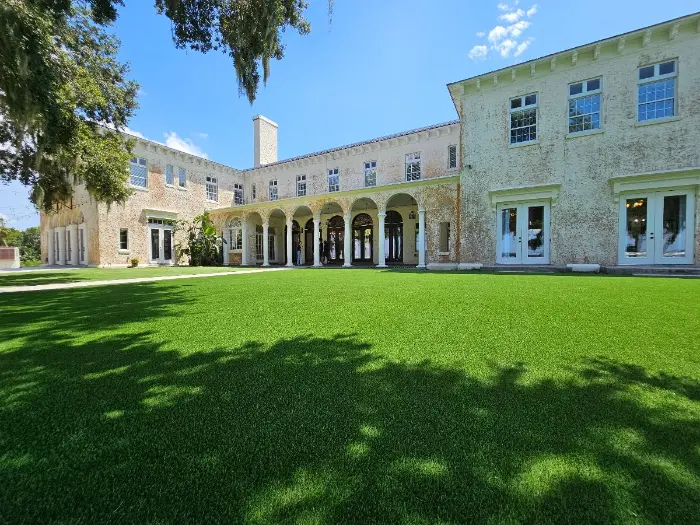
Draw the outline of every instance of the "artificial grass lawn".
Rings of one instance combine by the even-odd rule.
[[[147,267],[125,268],[79,268],[67,270],[37,270],[25,272],[12,272],[0,273],[0,287],[13,286],[31,286],[35,285],[65,283],[93,280],[109,280],[180,275],[199,274],[238,271],[241,267],[205,267],[171,266],[169,267]]]
[[[352,270],[299,270],[181,281],[90,288],[12,294],[2,297],[0,332],[0,521],[95,523],[276,522],[365,523],[696,523],[700,514],[700,280],[640,278],[454,274]]]

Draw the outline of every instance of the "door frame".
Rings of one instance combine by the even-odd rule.
[[[694,258],[695,234],[695,187],[690,187],[675,189],[653,189],[638,191],[621,192],[619,196],[618,221],[618,265],[660,265],[693,264]],[[663,232],[663,201],[666,196],[686,195],[686,256],[682,258],[663,258],[663,233],[657,236],[657,232]],[[629,258],[625,256],[626,250],[626,200],[637,198],[647,198],[647,224],[652,226],[653,231],[647,235],[653,234],[655,238],[647,240],[648,244],[647,257],[643,258]],[[649,232],[649,225],[646,230]]]
[[[173,265],[175,260],[174,253],[175,248],[173,243],[174,237],[172,232],[173,230],[173,225],[155,224],[148,224],[148,248],[149,264],[158,265]],[[171,238],[171,259],[164,259],[164,249],[165,231],[169,231]],[[156,229],[159,233],[159,254],[158,258],[153,258],[152,235],[152,231]]]
[[[496,263],[508,265],[550,265],[551,225],[551,200],[515,200],[499,202],[496,211]],[[544,234],[544,257],[531,257],[527,256],[528,212],[528,208],[542,206],[544,210],[543,226]],[[516,208],[516,230],[519,236],[517,257],[512,258],[503,258],[501,246],[502,238],[501,234],[502,228],[502,209]]]

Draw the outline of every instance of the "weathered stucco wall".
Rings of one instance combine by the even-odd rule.
[[[178,219],[191,219],[204,211],[231,205],[233,201],[233,183],[242,183],[242,178],[237,171],[219,164],[149,142],[138,140],[134,150],[134,156],[146,158],[148,162],[148,189],[134,188],[134,195],[123,205],[99,205],[99,227],[100,231],[99,246],[100,257],[99,265],[127,265],[130,259],[135,257],[139,259],[141,264],[148,264],[149,244],[147,217],[149,213],[166,215],[171,214]],[[206,176],[218,177],[218,202],[206,201],[205,186]],[[129,249],[125,251],[119,249],[119,234],[121,228],[129,228]],[[174,186],[165,185],[165,173],[168,163],[174,167]],[[186,168],[186,188],[179,188],[177,183],[178,167]],[[179,234],[175,235],[175,243],[180,242]]]
[[[538,64],[533,76],[529,67],[518,69],[515,78],[502,73],[496,82],[483,82],[478,90],[472,83],[462,97],[463,191],[462,260],[466,262],[496,263],[496,211],[490,204],[489,191],[513,187],[552,183],[561,185],[559,197],[551,210],[551,264],[586,262],[616,264],[618,255],[618,204],[614,202],[610,177],[700,166],[700,59],[700,35],[695,24],[686,23],[671,40],[668,31],[656,31],[645,46],[642,38],[627,39],[621,51],[618,41],[602,46],[596,60],[594,47],[578,52],[576,65],[572,65],[572,53],[566,59],[558,58],[555,63]],[[677,59],[677,118],[647,125],[637,125],[637,76],[639,67],[667,60]],[[567,100],[569,83],[602,77],[602,132],[587,135],[567,136]],[[509,99],[532,93],[538,93],[538,139],[537,143],[513,147],[509,146]],[[700,245],[700,225],[696,224],[696,264]]]

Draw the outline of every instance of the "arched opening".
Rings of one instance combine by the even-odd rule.
[[[364,263],[371,263],[373,260],[373,222],[371,217],[365,213],[359,213],[354,219],[352,224],[353,228],[353,262]]]
[[[304,245],[305,249],[304,253],[305,261],[310,264],[312,264],[314,259],[314,224],[313,217],[306,222],[304,236],[305,236]],[[319,233],[317,241],[318,243],[322,243],[322,233],[319,227]]]
[[[385,244],[385,259],[387,263],[398,263],[403,262],[403,220],[401,214],[394,210],[390,210],[386,213],[385,222],[384,242]]]
[[[328,222],[327,227],[327,239],[329,256],[328,257],[328,262],[338,264],[344,262],[344,248],[345,226],[345,222],[342,216],[338,215],[334,215]]]
[[[293,263],[297,264],[297,249],[300,244],[301,228],[299,224],[296,220],[292,220],[292,257]],[[286,265],[288,263],[287,256],[287,227],[285,224],[284,231],[284,261]]]

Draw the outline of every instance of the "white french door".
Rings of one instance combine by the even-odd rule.
[[[149,226],[149,259],[151,264],[172,264],[173,260],[173,241],[172,228],[169,226]]]
[[[695,199],[693,190],[676,190],[672,191],[645,192],[622,194],[620,198],[619,251],[619,264],[692,264],[693,260]]]
[[[550,232],[550,203],[544,202],[537,202],[503,204],[498,208],[497,221],[497,264],[549,264]]]

